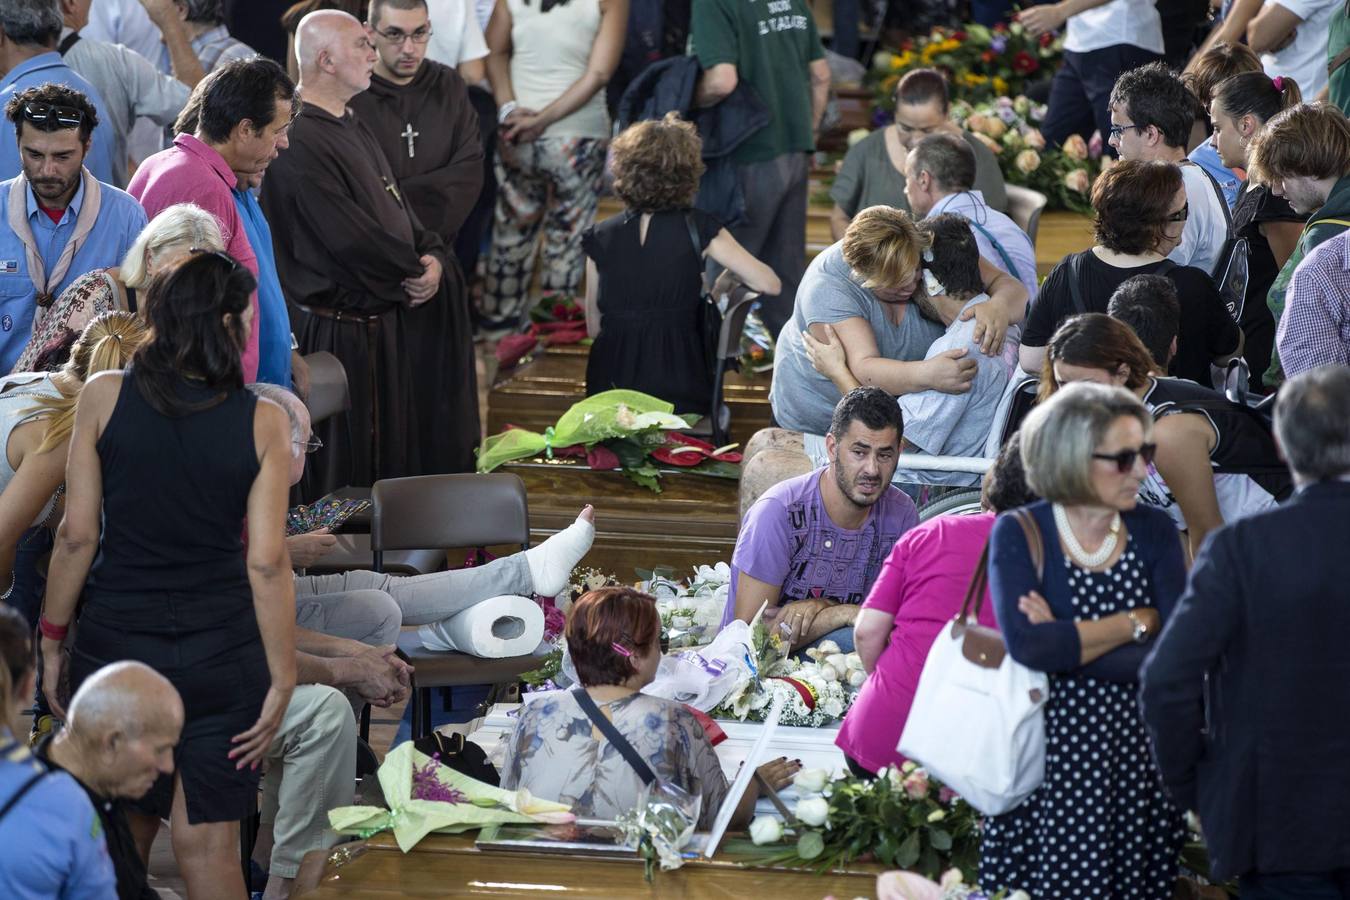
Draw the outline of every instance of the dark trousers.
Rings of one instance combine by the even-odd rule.
[[[53,537],[51,529],[42,526],[29,529],[22,534],[17,545],[13,565],[14,587],[7,603],[15,608],[26,620],[30,631],[36,630],[45,592],[45,576],[39,565],[40,560],[49,553],[53,545]],[[37,666],[38,677],[35,709],[38,716],[50,714],[50,709],[42,690],[42,665]]]
[[[1241,900],[1350,900],[1350,869],[1340,869],[1329,872],[1315,873],[1258,874],[1242,876],[1239,880]]]
[[[472,284],[476,276],[477,263],[487,236],[490,231],[497,190],[493,161],[496,149],[497,131],[497,107],[491,93],[476,86],[470,86],[468,92],[470,101],[478,116],[480,125],[480,138],[484,154],[484,177],[479,197],[457,234],[453,249],[467,283]]]
[[[808,192],[809,154],[800,152],[785,154],[766,161],[739,165],[738,174],[746,205],[746,224],[731,229],[731,233],[746,250],[774,270],[783,284],[780,295],[761,297],[759,314],[770,333],[776,337],[792,314],[797,288],[805,269],[805,238]]]
[[[1086,141],[1094,130],[1100,131],[1105,151],[1114,156],[1114,151],[1107,144],[1110,127],[1109,97],[1117,77],[1124,72],[1162,58],[1156,54],[1131,45],[1122,44],[1083,53],[1066,51],[1052,82],[1047,116],[1040,130],[1050,146],[1058,146],[1072,134],[1080,134]]]
[[[833,26],[834,32],[832,46],[833,51],[843,56],[854,59],[858,59],[860,43],[859,32],[861,9],[860,0],[833,0]]]

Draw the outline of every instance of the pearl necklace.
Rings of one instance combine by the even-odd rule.
[[[1121,521],[1119,513],[1115,514],[1109,527],[1109,533],[1095,552],[1090,553],[1084,550],[1073,532],[1066,508],[1062,505],[1057,503],[1052,505],[1054,519],[1060,536],[1070,556],[1076,562],[1085,568],[1094,569],[1105,563],[1116,549]]]

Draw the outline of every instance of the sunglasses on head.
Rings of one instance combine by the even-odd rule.
[[[231,256],[223,251],[199,247],[191,247],[188,251],[195,255],[205,254],[214,256],[229,263],[232,270],[240,264]]]
[[[57,127],[68,128],[80,127],[84,120],[84,114],[82,110],[73,107],[34,101],[23,104],[23,114],[25,120],[39,126],[48,126],[54,123]]]
[[[1118,472],[1122,474],[1129,472],[1133,469],[1136,459],[1142,458],[1146,466],[1153,462],[1157,448],[1156,443],[1145,443],[1137,449],[1125,449],[1113,454],[1093,453],[1091,458],[1112,462],[1116,465]]]

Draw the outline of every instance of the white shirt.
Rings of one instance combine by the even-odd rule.
[[[115,186],[125,188],[129,135],[138,116],[143,117],[161,127],[171,126],[189,99],[189,88],[177,79],[163,73],[149,60],[125,46],[82,36],[65,54],[67,64],[96,87],[105,102],[99,112],[106,117],[106,126],[112,130],[117,174],[122,177],[113,181]],[[69,29],[62,34],[63,40]]]
[[[1082,53],[1122,44],[1135,46],[1159,54],[1163,53],[1164,48],[1160,16],[1153,0],[1113,0],[1105,4],[1069,17],[1066,30],[1065,50]]]
[[[162,45],[162,34],[138,0],[97,0],[91,5],[89,22],[81,32],[83,37],[124,45],[149,60],[159,61]],[[129,136],[127,151],[137,163],[164,148],[164,133],[162,127],[143,117],[137,120]]]
[[[471,0],[428,0],[428,13],[433,29],[427,50],[427,58],[453,68],[464,62],[485,58],[489,53],[477,12]]]
[[[1183,229],[1181,243],[1167,256],[1177,264],[1199,268],[1211,275],[1217,264],[1228,235],[1229,226],[1228,209],[1214,183],[1199,165],[1187,164],[1180,167],[1187,196],[1188,216]]]
[[[1283,75],[1295,79],[1305,100],[1310,101],[1328,84],[1327,59],[1329,31],[1331,18],[1341,8],[1341,0],[1281,0],[1278,4],[1303,20],[1297,27],[1294,40],[1279,52],[1262,54],[1261,60],[1265,73],[1272,78]]]
[[[972,231],[982,257],[1001,270],[1018,279],[1028,290],[1028,302],[1034,302],[1038,291],[1038,281],[1035,249],[1028,235],[1008,216],[991,208],[985,202],[981,192],[977,190],[950,194],[938,201],[929,212],[926,219],[945,213],[959,214],[972,223]],[[1015,273],[995,247],[995,239],[1015,268]]]

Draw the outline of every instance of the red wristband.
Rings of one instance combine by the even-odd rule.
[[[45,638],[56,641],[63,641],[69,632],[69,626],[58,626],[52,623],[43,614],[39,621],[39,629],[41,633]]]

